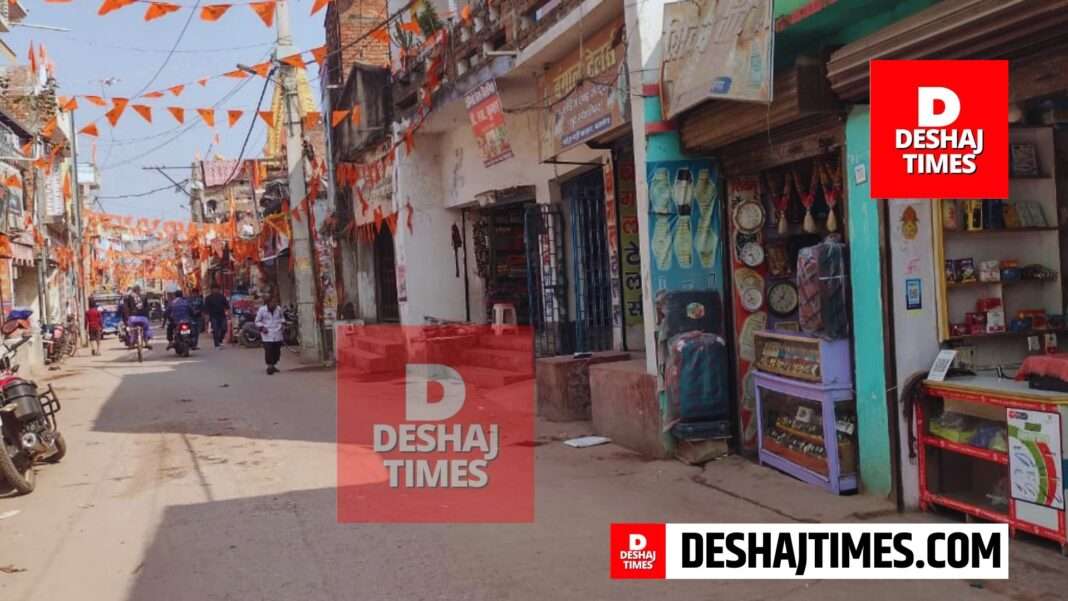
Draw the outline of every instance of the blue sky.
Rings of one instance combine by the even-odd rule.
[[[71,32],[53,32],[16,26],[4,39],[24,64],[30,42],[45,43],[49,55],[56,64],[61,95],[86,94],[125,97],[140,91],[160,68],[187,20],[195,0],[168,0],[189,7],[148,23],[142,20],[147,4],[134,4],[104,16],[96,15],[101,0],[75,0],[69,4],[51,4],[38,0],[22,0],[28,14],[24,23],[71,28]],[[104,119],[98,121],[97,164],[101,171],[102,197],[140,193],[169,184],[158,172],[141,170],[146,165],[189,165],[198,152],[203,158],[212,144],[213,133],[188,109],[185,124],[199,124],[171,141],[181,130],[165,106],[210,107],[244,82],[248,82],[218,107],[248,110],[232,130],[227,126],[225,112],[216,112],[216,127],[221,143],[210,151],[235,159],[246,135],[263,82],[261,78],[238,80],[223,78],[210,81],[205,88],[193,82],[177,99],[171,96],[141,102],[153,106],[153,124],[148,124],[136,113],[128,108],[114,130]],[[266,59],[275,39],[275,29],[268,29],[247,5],[235,5],[216,23],[201,22],[198,9],[175,53],[148,90],[158,90],[234,69],[235,63],[254,64]],[[107,212],[168,219],[189,219],[186,195],[168,189],[140,198],[102,200]],[[310,16],[311,0],[289,1],[295,48],[304,50],[323,45],[325,10]],[[80,99],[75,119],[78,128],[107,111]],[[257,121],[245,155],[260,156],[266,134],[262,121]],[[80,161],[89,157],[91,137],[79,136]],[[188,170],[172,170],[167,173],[179,181],[189,176]],[[308,66],[311,79],[317,75],[315,64]],[[318,98],[318,82],[312,81],[313,91]],[[263,106],[269,109],[270,89]],[[117,78],[110,86],[101,81]]]

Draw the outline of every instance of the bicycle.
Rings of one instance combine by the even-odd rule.
[[[132,344],[136,349],[138,363],[143,362],[143,327],[139,325],[135,325],[128,328],[128,335]]]

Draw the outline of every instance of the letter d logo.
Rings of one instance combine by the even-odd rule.
[[[922,128],[938,128],[948,126],[956,121],[959,116],[961,107],[958,95],[951,89],[944,87],[922,87],[918,87],[918,125]],[[941,101],[944,105],[944,110],[940,113],[935,114],[935,101]]]
[[[647,544],[647,540],[645,536],[641,534],[629,534],[629,550],[634,551],[639,551],[645,549]]]
[[[406,369],[405,398],[406,404],[406,419],[410,421],[440,421],[448,419],[460,411],[465,401],[466,389],[462,378],[456,370],[445,365],[435,364],[407,364]],[[440,401],[433,403],[428,402],[428,385],[432,380],[442,386],[443,394]]]

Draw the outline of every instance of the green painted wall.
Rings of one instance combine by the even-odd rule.
[[[885,369],[884,316],[889,309],[884,306],[882,295],[882,266],[879,243],[881,230],[879,204],[870,198],[869,181],[857,184],[856,167],[862,166],[866,175],[869,171],[869,110],[867,106],[856,106],[849,114],[846,126],[846,148],[847,162],[845,176],[848,181],[848,228],[850,240],[850,266],[854,332],[855,380],[861,479],[865,492],[875,495],[889,495],[892,487],[892,468],[886,393],[888,386]]]

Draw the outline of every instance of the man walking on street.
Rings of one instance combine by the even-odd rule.
[[[266,374],[271,375],[280,371],[275,367],[280,358],[281,347],[283,343],[284,315],[284,311],[279,305],[276,297],[272,294],[267,300],[265,305],[260,307],[255,318],[255,323],[260,331],[265,354],[265,361],[267,365]]]
[[[218,284],[213,284],[211,288],[211,292],[204,302],[204,306],[211,324],[213,340],[215,348],[222,348],[224,339],[227,329],[227,313],[230,307],[226,298],[222,293]]]

